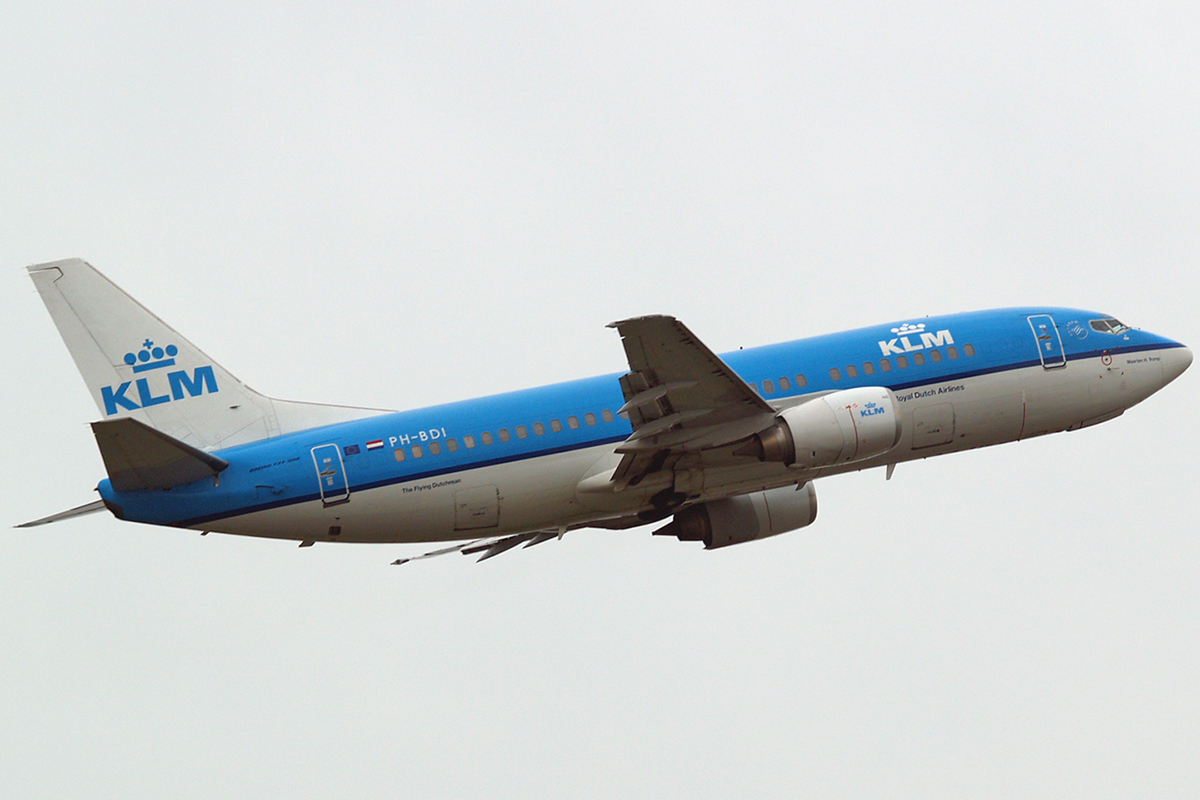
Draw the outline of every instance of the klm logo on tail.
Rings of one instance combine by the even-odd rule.
[[[102,387],[101,392],[106,416],[116,414],[121,410],[136,410],[164,403],[198,396],[206,392],[211,394],[219,391],[212,365],[194,368],[190,375],[187,370],[176,370],[165,373],[166,387],[159,379],[157,387],[152,387],[150,377],[141,377],[131,381],[125,381],[115,388],[111,386]],[[124,357],[125,364],[132,368],[134,374],[166,369],[174,366],[178,349],[174,344],[163,347],[156,346],[150,339],[146,339],[138,353],[129,352]],[[132,387],[136,387],[136,401],[127,394]],[[165,388],[167,393],[156,394]]]

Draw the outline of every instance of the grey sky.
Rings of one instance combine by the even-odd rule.
[[[104,470],[86,423],[98,415],[22,266],[73,255],[85,258],[253,387],[280,398],[409,408],[623,368],[621,343],[605,322],[642,313],[676,314],[716,351],[937,313],[1028,303],[1091,307],[1196,347],[1200,198],[1200,11],[1183,3],[603,4],[594,8],[338,2],[286,5],[12,2],[0,12],[0,329],[10,355],[4,405],[4,526],[87,502]],[[103,515],[0,536],[0,797],[525,796],[1107,797],[1178,796],[1200,784],[1199,629],[1195,369],[1140,407],[1094,429],[923,462],[819,482],[820,518],[807,530],[714,553],[636,532],[586,532],[477,565],[459,556],[394,568],[387,563],[420,547],[295,545],[121,524]]]

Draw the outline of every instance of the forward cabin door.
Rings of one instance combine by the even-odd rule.
[[[1035,315],[1028,317],[1038,348],[1040,358],[1044,369],[1053,369],[1066,367],[1066,357],[1058,330],[1051,315]]]

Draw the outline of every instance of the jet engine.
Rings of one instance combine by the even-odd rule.
[[[708,550],[777,535],[807,526],[815,520],[817,511],[816,495],[813,485],[809,482],[797,487],[791,486],[711,501],[687,507],[676,513],[672,522],[655,531],[653,535],[672,535],[683,541],[702,541]]]
[[[756,457],[761,461],[781,462],[799,468],[816,468],[844,464],[884,454],[897,444],[903,432],[898,403],[893,392],[885,387],[861,387],[837,392],[782,410],[771,427],[751,437],[745,445],[734,451],[736,455]]]

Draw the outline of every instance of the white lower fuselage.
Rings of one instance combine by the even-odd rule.
[[[192,527],[247,535],[315,541],[372,542],[427,542],[457,540],[536,530],[585,526],[636,514],[649,497],[672,480],[696,499],[705,500],[788,485],[843,472],[856,471],[1074,429],[1110,419],[1149,396],[1177,374],[1171,371],[1172,359],[1191,358],[1187,349],[1177,348],[1132,353],[1075,360],[1056,368],[1027,366],[896,390],[902,415],[903,437],[886,455],[834,468],[800,471],[782,465],[745,459],[743,464],[694,470],[621,491],[579,491],[583,478],[612,470],[618,462],[611,443],[351,492],[348,501],[331,505],[315,500],[210,521]]]

